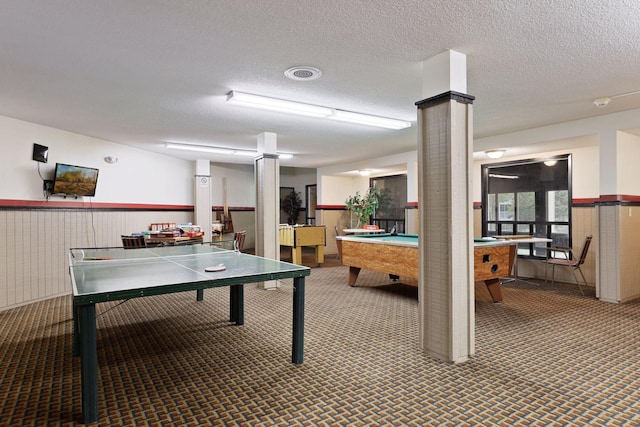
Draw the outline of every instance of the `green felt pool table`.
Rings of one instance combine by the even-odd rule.
[[[362,268],[387,273],[393,277],[406,277],[418,280],[418,235],[412,234],[401,234],[393,235],[388,234],[369,235],[337,236],[339,254],[343,264],[349,266],[348,286],[355,286],[359,272]],[[484,281],[494,302],[502,302],[502,295],[499,278],[510,276],[516,252],[516,245],[510,241],[486,240],[474,242],[474,281]]]

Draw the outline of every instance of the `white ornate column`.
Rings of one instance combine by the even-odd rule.
[[[473,135],[472,128],[472,96],[466,95],[466,57],[458,52],[448,51],[425,62],[423,70],[425,79],[424,94],[429,97],[418,103],[418,124],[419,230],[420,238],[419,261],[420,346],[427,354],[436,358],[454,363],[464,362],[474,353],[475,343],[474,333],[473,231],[471,175]]]
[[[205,234],[203,238],[205,242],[211,241],[212,237],[212,205],[210,161],[206,159],[198,159],[196,162],[196,173],[194,177],[194,224],[200,226]]]
[[[255,241],[255,247],[256,255],[279,260],[280,256],[279,231],[279,217],[280,213],[279,198],[279,158],[277,154],[277,134],[266,132],[258,135],[257,147],[259,153],[255,160],[254,169],[256,200],[255,228],[256,232]],[[277,288],[279,285],[277,281],[269,281],[262,284],[265,289]]]

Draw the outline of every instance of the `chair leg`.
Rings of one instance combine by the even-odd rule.
[[[549,271],[549,264],[547,263],[548,264],[544,266],[544,283],[547,283],[547,271]]]
[[[584,283],[586,287],[587,286],[587,282],[585,277],[580,267],[578,265],[577,269],[579,272],[583,280],[583,284]],[[580,287],[580,283],[578,283],[579,287],[580,290],[582,295],[584,296],[584,293],[581,286]]]
[[[582,295],[584,296],[584,293],[582,289],[580,281],[579,282],[578,278],[575,273],[576,267],[571,267],[571,270],[575,280],[577,284]]]

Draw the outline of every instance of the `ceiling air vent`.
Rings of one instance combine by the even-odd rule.
[[[319,69],[312,67],[304,67],[294,67],[287,69],[284,73],[287,78],[298,81],[308,81],[317,79],[323,74]]]

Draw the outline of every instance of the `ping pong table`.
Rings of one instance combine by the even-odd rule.
[[[136,249],[110,248],[78,248],[70,249],[69,257],[70,273],[73,289],[73,356],[80,356],[81,362],[82,412],[83,422],[87,424],[98,420],[98,380],[96,310],[96,303],[195,290],[197,300],[204,299],[204,289],[225,286],[230,286],[230,321],[241,326],[244,322],[244,284],[289,278],[293,278],[293,316],[292,363],[303,364],[304,330],[304,293],[305,277],[311,274],[308,267],[277,261],[204,244],[183,246],[172,246]],[[212,273],[204,270],[210,267],[216,267]]]

